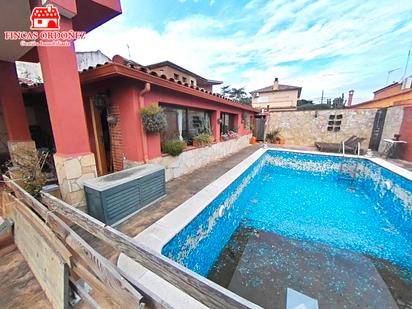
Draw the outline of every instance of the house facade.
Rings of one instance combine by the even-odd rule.
[[[160,151],[162,143],[167,140],[184,140],[187,145],[184,153],[197,149],[192,142],[194,137],[204,132],[212,135],[215,143],[224,142],[228,137],[230,132],[236,133],[237,138],[250,136],[256,110],[250,106],[233,101],[199,87],[186,85],[181,82],[158,75],[156,71],[151,71],[135,62],[116,55],[111,60],[99,52],[85,52],[76,54],[82,95],[82,106],[87,132],[87,142],[95,164],[95,172],[90,173],[88,168],[83,169],[89,176],[93,177],[121,170],[131,165],[146,163],[168,157]],[[52,114],[48,109],[48,101],[45,84],[41,83],[24,83],[20,79],[28,125],[32,139],[38,147],[58,150],[58,142],[53,127]],[[152,104],[163,107],[169,127],[164,133],[146,133],[143,128],[140,116],[140,109]],[[79,200],[68,200],[75,204]],[[247,144],[249,139],[243,139]]]
[[[283,110],[297,110],[297,100],[299,99],[301,92],[301,87],[279,84],[278,78],[275,78],[273,85],[268,86],[263,88],[252,91],[250,93],[252,96],[252,106],[258,109],[269,109],[270,111]]]
[[[367,101],[353,105],[352,104],[351,108],[384,108],[393,106],[410,105],[412,104],[412,76],[409,76],[401,82],[394,83],[383,88],[379,89],[374,92],[374,96],[372,100]]]
[[[107,108],[103,117],[98,117],[104,126],[108,116],[114,116],[117,122],[110,127],[108,139],[110,143],[110,153],[114,172],[123,169],[126,163],[133,162],[143,163],[165,155],[161,153],[161,143],[166,140],[183,139],[188,145],[187,151],[193,150],[192,139],[197,135],[203,133],[210,133],[216,142],[222,141],[222,135],[234,130],[240,136],[251,134],[251,125],[256,110],[249,106],[224,98],[218,94],[207,91],[201,88],[185,85],[178,81],[159,76],[156,71],[148,71],[145,67],[137,68],[126,59],[116,55],[111,63],[90,69],[80,74],[89,132],[89,137],[93,150],[97,155],[104,142],[104,138],[100,140],[96,139],[97,132],[93,129],[95,108],[93,104],[95,97],[104,94]],[[162,133],[146,133],[143,129],[138,110],[152,104],[158,105],[162,107],[166,115],[168,126],[167,132]],[[223,126],[223,120],[226,116],[230,120],[228,128]],[[100,170],[98,174],[103,174],[108,171]],[[96,161],[100,161],[99,154]],[[107,149],[108,144],[102,147]]]

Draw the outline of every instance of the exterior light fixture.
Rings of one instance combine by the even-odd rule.
[[[102,93],[95,95],[92,99],[94,104],[97,109],[102,110],[106,109],[109,101],[109,94],[103,93]]]
[[[107,117],[107,121],[108,125],[113,126],[115,126],[118,122],[118,118],[116,116],[112,115],[108,115]]]

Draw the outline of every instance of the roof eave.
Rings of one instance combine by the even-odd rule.
[[[80,73],[80,80],[82,84],[85,84],[102,79],[106,79],[118,76],[122,76],[154,84],[166,88],[198,97],[244,110],[252,112],[258,112],[258,110],[252,107],[233,100],[223,98],[221,95],[200,90],[179,84],[175,82],[134,69],[128,67],[124,65],[116,63],[111,63],[89,70]]]

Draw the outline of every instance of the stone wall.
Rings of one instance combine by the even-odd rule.
[[[385,122],[379,146],[379,152],[383,152],[385,148],[386,144],[383,139],[392,139],[394,135],[395,134],[399,134],[401,126],[404,113],[404,107],[400,106],[396,106],[398,107],[392,107],[387,109],[386,117],[385,118]]]
[[[166,156],[154,159],[149,163],[156,163],[165,166],[166,170],[166,181],[170,180],[191,172],[208,164],[214,161],[236,152],[249,145],[251,135],[246,135],[234,140],[230,140],[214,144],[208,147],[198,148],[186,151],[176,157]]]
[[[368,148],[370,138],[373,126],[376,109],[334,109],[332,110],[308,111],[297,111],[271,112],[269,120],[269,130],[277,129],[281,130],[281,136],[285,139],[285,143],[289,145],[309,146],[313,146],[315,142],[326,142],[337,143],[347,139],[353,135],[367,139],[362,144],[362,148]],[[337,123],[330,124],[332,120],[340,121],[340,125]],[[331,116],[336,119],[330,119]]]

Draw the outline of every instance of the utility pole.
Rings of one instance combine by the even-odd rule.
[[[323,91],[322,89],[321,100],[320,104],[323,104],[324,93],[324,89]]]

